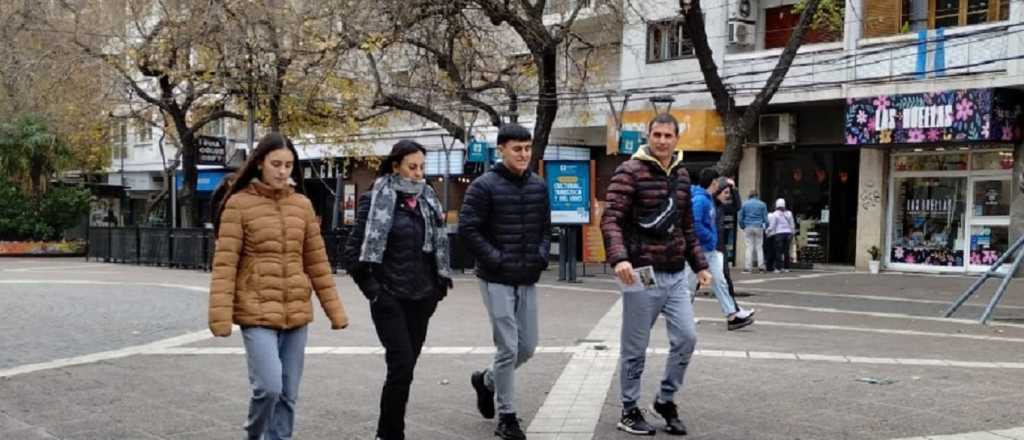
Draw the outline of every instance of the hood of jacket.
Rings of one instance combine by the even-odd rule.
[[[670,174],[673,169],[682,164],[683,160],[683,153],[680,151],[675,151],[670,165],[666,168],[650,151],[649,145],[643,145],[635,152],[631,158],[633,159],[655,163],[661,169],[667,174]]]

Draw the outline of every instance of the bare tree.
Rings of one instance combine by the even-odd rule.
[[[589,58],[572,59],[575,49],[588,46],[584,38],[572,30],[587,1],[564,2],[560,15],[552,13],[547,0],[528,1],[478,0],[417,0],[384,2],[390,6],[383,7],[390,31],[385,37],[368,39],[364,46],[370,69],[375,78],[378,93],[373,105],[410,112],[434,123],[458,139],[465,139],[464,125],[457,114],[459,107],[472,107],[483,113],[490,125],[499,126],[506,114],[512,120],[528,102],[534,109],[533,167],[542,158],[559,108],[559,88],[567,83],[558,68],[568,61],[584,68],[573,70],[583,76],[589,71]],[[553,24],[544,22],[546,17],[559,16]],[[578,44],[570,48],[569,41]]]
[[[224,30],[221,24],[222,10],[210,2],[195,0],[128,2],[124,10],[110,9],[105,1],[61,1],[65,11],[70,18],[68,23],[51,23],[51,29],[66,29],[72,33],[73,43],[88,55],[102,61],[116,75],[127,90],[127,102],[140,101],[159,109],[167,118],[181,150],[184,184],[181,194],[182,224],[187,227],[197,225],[199,211],[196,191],[198,176],[197,165],[198,151],[197,136],[202,129],[212,122],[225,118],[242,119],[241,115],[231,110],[233,97],[226,92],[222,79],[224,70],[221,41]],[[110,27],[96,31],[95,18],[99,10],[123,18],[113,21]]]
[[[804,0],[801,6],[802,10],[800,18],[775,66],[765,84],[757,93],[751,103],[742,109],[737,107],[734,94],[724,82],[715,63],[705,28],[704,14],[701,8],[700,0],[680,0],[685,29],[693,43],[695,55],[699,62],[706,85],[713,99],[717,113],[721,116],[725,129],[726,145],[725,150],[716,167],[724,174],[735,174],[743,155],[743,147],[748,135],[757,125],[759,117],[780,87],[794,60],[807,32],[814,24],[821,0]]]

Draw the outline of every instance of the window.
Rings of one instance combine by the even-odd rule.
[[[148,121],[144,119],[140,118],[135,120],[135,130],[137,138],[137,143],[147,143],[152,141],[153,132],[152,127]]]
[[[122,119],[114,121],[111,128],[111,141],[113,149],[113,158],[118,159],[127,158],[128,153],[127,148],[127,133],[128,125],[126,121]]]
[[[694,56],[693,44],[686,32],[685,27],[681,18],[675,19],[652,23],[648,25],[647,52],[647,63],[653,63],[686,58]]]
[[[1008,19],[1009,7],[1008,1],[1000,0],[929,0],[929,27],[933,29],[986,23]]]
[[[967,179],[956,177],[927,177],[923,178],[895,178],[894,213],[892,232],[892,247],[890,251],[890,261],[894,263],[919,264],[934,266],[962,266],[964,257],[962,249],[965,200],[963,200]]]

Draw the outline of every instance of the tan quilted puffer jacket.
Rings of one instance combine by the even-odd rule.
[[[290,188],[276,190],[255,179],[247,188],[229,197],[223,212],[214,257],[209,306],[209,328],[215,336],[229,336],[233,323],[243,326],[261,326],[284,330],[302,327],[313,320],[311,290],[315,290],[334,330],[348,326],[348,319],[343,305],[339,299],[317,220],[310,201]]]

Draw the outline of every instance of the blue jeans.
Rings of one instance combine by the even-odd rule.
[[[307,325],[299,328],[288,330],[279,330],[263,327],[243,327],[242,331],[247,360],[251,394],[248,419],[245,426],[249,440],[262,440],[265,434],[267,440],[288,440],[292,438],[295,415],[295,407],[304,364],[304,354],[307,338]]]
[[[655,278],[659,287],[638,291],[623,292],[623,321],[621,333],[620,359],[620,379],[621,399],[624,409],[636,408],[641,392],[641,378],[644,370],[651,329],[657,320],[659,314],[664,315],[669,337],[670,347],[663,378],[660,384],[658,399],[664,402],[671,401],[681,386],[691,357],[696,345],[697,337],[691,298],[685,287],[685,273],[655,272]]]
[[[716,251],[705,251],[704,254],[713,278],[712,283],[712,288],[713,292],[716,297],[725,316],[731,315],[739,311],[739,309],[729,291],[729,287],[724,270],[724,256],[722,252]],[[698,281],[696,276],[687,264],[686,275],[686,285],[689,292],[696,293]]]

